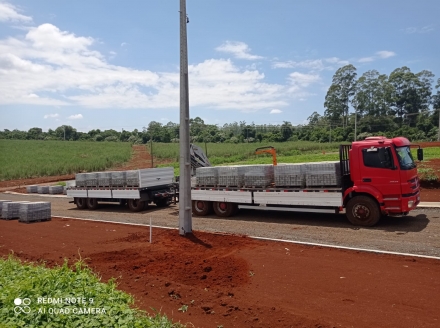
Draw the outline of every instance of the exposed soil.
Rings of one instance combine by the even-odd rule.
[[[267,241],[260,241],[241,236],[212,234],[197,231],[190,237],[179,236],[177,230],[168,230],[153,228],[153,243],[149,243],[149,228],[69,219],[52,219],[52,221],[32,224],[23,224],[16,221],[0,221],[0,256],[7,256],[11,251],[22,260],[44,261],[50,266],[62,263],[65,257],[72,262],[81,256],[105,281],[112,277],[118,277],[119,289],[132,293],[136,300],[135,305],[151,313],[153,308],[159,310],[173,320],[188,323],[188,327],[393,327],[438,327],[440,318],[438,307],[440,300],[440,261],[436,260],[348,251]],[[186,312],[178,311],[184,305],[189,306]]]

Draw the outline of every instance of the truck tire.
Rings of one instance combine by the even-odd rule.
[[[208,201],[193,200],[192,203],[192,213],[196,216],[205,216],[211,213],[212,211],[212,202]]]
[[[86,200],[87,208],[91,210],[96,210],[98,207],[98,203],[97,199],[93,198],[87,198]]]
[[[381,216],[380,208],[375,200],[367,196],[356,196],[349,200],[346,209],[346,214],[348,219],[353,225],[362,226],[366,226],[370,227],[373,226],[380,220]]]
[[[128,206],[130,210],[134,212],[138,212],[144,209],[145,203],[146,202],[139,200],[141,199],[129,199],[128,202]]]
[[[216,215],[220,217],[229,217],[236,213],[236,211],[238,207],[238,205],[234,203],[222,202],[213,202],[213,208]]]
[[[75,202],[77,206],[78,209],[86,209],[87,207],[87,205],[86,198],[75,198]]]

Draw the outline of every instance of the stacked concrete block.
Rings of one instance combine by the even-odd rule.
[[[98,186],[103,187],[110,187],[112,184],[112,172],[98,172],[97,175],[97,182]]]
[[[129,170],[131,171],[126,171],[126,185],[132,187],[139,187],[139,170]]]
[[[49,192],[49,186],[38,186],[37,189],[38,194],[48,194]]]
[[[201,167],[196,169],[196,184],[200,186],[216,186],[218,183],[218,167]]]
[[[333,162],[328,162],[310,163],[304,164],[304,171],[306,183],[306,187],[324,187],[322,186],[336,187],[340,186],[341,182],[340,167],[340,161],[335,161]]]
[[[86,173],[79,173],[75,175],[75,183],[76,187],[86,187],[86,180],[87,176]]]
[[[246,172],[247,166],[219,166],[218,169],[218,186],[237,187],[242,187],[244,184],[244,175]]]
[[[57,186],[50,186],[49,189],[49,194],[62,194],[64,190],[64,186],[59,185]]]
[[[274,181],[274,165],[255,165],[246,167],[244,175],[244,187],[266,187],[271,185]]]
[[[38,222],[51,220],[51,202],[30,202],[28,203],[23,203],[19,204],[19,222],[29,223],[32,222]]]
[[[126,184],[126,171],[114,171],[116,172],[111,172],[111,178],[112,186],[115,187],[124,187]]]
[[[98,174],[97,172],[94,172],[90,173],[86,173],[86,186],[89,187],[97,187],[98,185]]]
[[[0,200],[0,219],[2,216],[2,212],[3,204],[5,203],[12,202],[9,200]]]
[[[2,207],[1,217],[5,220],[9,220],[17,218],[19,218],[19,209],[21,204],[24,203],[29,203],[25,201],[18,201],[14,202],[10,201],[12,202],[3,202]]]
[[[274,167],[274,180],[275,186],[284,187],[292,187],[301,188],[305,186],[304,164],[300,163],[294,164],[281,164]]]
[[[37,193],[38,191],[38,186],[36,185],[30,185],[32,186],[27,186],[26,189],[27,193]]]

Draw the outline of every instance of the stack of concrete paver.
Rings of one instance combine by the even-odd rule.
[[[56,186],[49,186],[49,194],[62,194],[64,189],[64,186],[58,185]]]
[[[86,173],[86,186],[89,187],[97,187],[98,185],[98,173],[96,172],[92,172],[90,173]]]
[[[51,220],[51,202],[29,202],[27,203],[23,203],[19,204],[19,222],[29,223],[32,222],[38,222]]]
[[[280,187],[295,187],[300,188],[305,186],[304,164],[300,163],[295,164],[281,164],[274,167],[274,180],[275,186]]]
[[[2,207],[2,213],[1,215],[2,219],[6,220],[10,220],[15,218],[19,218],[19,209],[21,204],[24,203],[29,203],[25,201],[12,201],[10,202],[3,202]]]
[[[103,187],[110,187],[112,184],[112,172],[98,172],[97,177],[97,185]]]
[[[307,187],[340,186],[341,182],[340,165],[340,161],[335,161],[333,162],[326,162],[310,163],[304,164],[304,170],[306,185]]]
[[[196,184],[200,186],[216,186],[218,183],[218,167],[201,167],[196,169]]]
[[[2,212],[3,204],[5,203],[12,202],[9,200],[0,200],[0,219],[2,216]]]
[[[246,167],[244,175],[244,187],[266,187],[271,185],[274,181],[274,165],[254,165]]]
[[[218,186],[235,187],[242,187],[244,184],[244,175],[248,167],[249,166],[218,166]]]
[[[117,187],[122,187],[126,185],[126,171],[118,171],[114,172],[111,172],[111,180],[112,186]]]
[[[49,192],[49,186],[38,186],[37,189],[38,194],[48,194]]]
[[[126,171],[126,185],[132,187],[139,187],[139,170],[128,170],[130,171]]]
[[[29,185],[31,186],[27,186],[26,189],[27,193],[37,193],[38,191],[38,186],[36,185]]]
[[[75,183],[76,187],[86,187],[86,177],[87,179],[86,173],[79,173],[75,175]]]

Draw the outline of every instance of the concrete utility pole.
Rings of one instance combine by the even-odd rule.
[[[189,102],[188,79],[187,37],[187,27],[188,19],[186,13],[186,0],[180,0],[180,157],[179,164],[180,170],[179,193],[179,235],[192,234],[191,182],[190,152],[189,131]]]

